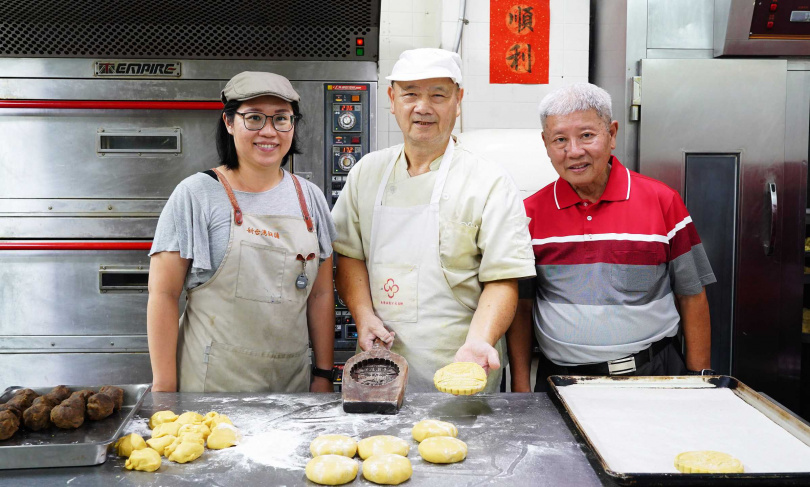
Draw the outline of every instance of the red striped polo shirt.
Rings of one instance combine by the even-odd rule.
[[[575,365],[613,360],[645,349],[652,343],[677,332],[680,320],[672,294],[691,295],[700,293],[704,286],[715,281],[696,229],[680,196],[665,184],[627,169],[613,156],[606,190],[596,204],[581,199],[566,181],[559,179],[524,200],[537,267],[536,294],[533,313],[537,338],[546,356],[559,365]]]

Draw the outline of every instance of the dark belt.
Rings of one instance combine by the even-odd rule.
[[[666,337],[656,342],[649,347],[635,354],[622,358],[602,363],[573,366],[566,367],[569,375],[631,375],[637,370],[652,360],[652,358],[668,346],[673,343],[676,337]]]

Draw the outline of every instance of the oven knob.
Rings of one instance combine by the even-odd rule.
[[[344,154],[339,157],[338,164],[339,168],[343,171],[349,171],[353,166],[356,162],[356,158],[351,154]]]
[[[347,130],[353,128],[356,122],[356,118],[354,114],[350,112],[343,112],[338,118],[338,124],[342,129]]]

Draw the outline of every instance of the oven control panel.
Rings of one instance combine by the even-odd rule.
[[[345,183],[347,174],[360,158],[369,151],[370,133],[370,84],[325,84],[325,103],[324,107],[325,133],[325,158],[327,197],[330,206],[334,205]]]

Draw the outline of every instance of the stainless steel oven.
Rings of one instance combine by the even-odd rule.
[[[718,282],[707,287],[712,323],[712,368],[723,374],[730,374],[795,410],[799,409],[803,304],[810,303],[804,247],[807,199],[807,165],[810,154],[810,6],[806,0],[751,2],[732,0],[623,0],[615,2],[593,2],[596,39],[591,80],[605,87],[614,98],[614,116],[621,121],[617,153],[629,166],[668,184],[682,195],[702,240]]]
[[[3,2],[0,11],[0,151],[0,385],[151,381],[145,326],[150,245],[157,219],[171,191],[184,177],[217,165],[214,133],[221,105],[218,94],[230,77],[244,70],[277,72],[289,78],[302,98],[303,123],[298,126],[304,153],[295,156],[288,168],[322,187],[329,202],[338,195],[348,171],[359,156],[376,148],[376,113],[379,1],[342,2],[337,0],[254,3],[245,1],[135,2],[123,13],[109,2],[79,1],[65,2],[58,16],[47,7],[54,2]],[[341,348],[354,350],[350,316],[337,309],[335,333]]]

